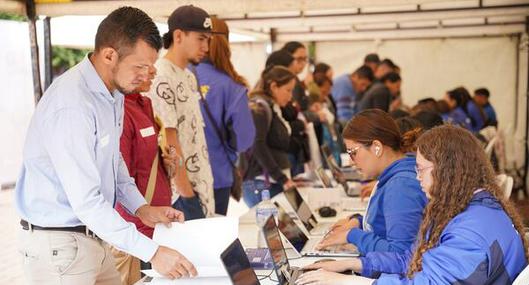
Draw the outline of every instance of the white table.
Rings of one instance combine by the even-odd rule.
[[[244,248],[253,248],[257,247],[258,228],[255,217],[255,206],[245,214],[239,218],[239,238]],[[317,199],[319,190],[324,195],[334,191],[339,194],[336,199],[340,201],[347,199],[353,199],[356,203],[361,198],[348,198],[342,190],[317,188],[304,187],[306,188],[298,188],[302,197],[306,200],[313,211],[322,205],[316,205],[318,201],[312,201],[308,198]],[[221,278],[203,278],[191,279],[169,280],[157,280],[155,284],[187,285],[217,285],[232,285],[231,280],[226,276]],[[292,248],[286,248],[286,250],[290,265],[300,267],[313,263],[322,258],[318,257],[304,257],[300,258]],[[337,216],[332,218],[321,218],[317,212],[313,212],[320,222],[334,222],[341,218],[349,216],[355,213],[364,212],[362,211],[344,211],[337,208]],[[268,275],[272,278],[265,278],[259,281],[263,285],[278,284],[272,280],[277,280],[275,273],[270,270],[256,270],[255,272],[259,279]],[[272,198],[272,200],[277,202],[288,212],[293,212],[292,208],[282,193]],[[135,285],[144,285],[154,284],[150,282],[144,282],[145,278],[136,283]],[[301,223],[297,218],[296,223]],[[342,258],[332,258],[335,259],[344,259]]]

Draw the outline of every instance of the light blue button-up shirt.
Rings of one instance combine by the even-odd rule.
[[[138,208],[146,203],[129,174],[119,150],[119,144],[122,128],[124,95],[115,90],[111,95],[89,59],[84,60],[55,80],[45,93],[35,110],[28,129],[23,154],[23,166],[16,185],[16,207],[21,217],[32,224],[44,227],[67,227],[85,225],[105,241],[145,261],[150,261],[158,247],[156,243],[137,231],[134,225],[125,221],[114,209],[115,202],[120,202],[130,213],[135,213]]]

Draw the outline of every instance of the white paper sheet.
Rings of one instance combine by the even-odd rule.
[[[200,219],[188,221],[184,223],[172,223],[171,229],[162,224],[157,224],[153,236],[153,240],[160,244],[176,250],[185,256],[197,269],[198,273],[197,277],[216,276],[228,276],[220,259],[220,254],[238,237],[238,219],[231,217],[216,217],[214,218]]]

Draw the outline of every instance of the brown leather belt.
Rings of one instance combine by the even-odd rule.
[[[33,230],[54,231],[60,231],[75,232],[82,233],[86,235],[91,237],[98,238],[95,233],[89,230],[86,226],[64,227],[42,227],[34,225],[31,224],[24,220],[20,220],[20,225],[22,226],[23,230]]]

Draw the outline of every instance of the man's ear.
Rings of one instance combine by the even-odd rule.
[[[110,47],[107,47],[103,48],[98,52],[100,55],[102,62],[108,65],[116,64],[119,59],[119,56],[117,52],[114,48]]]

